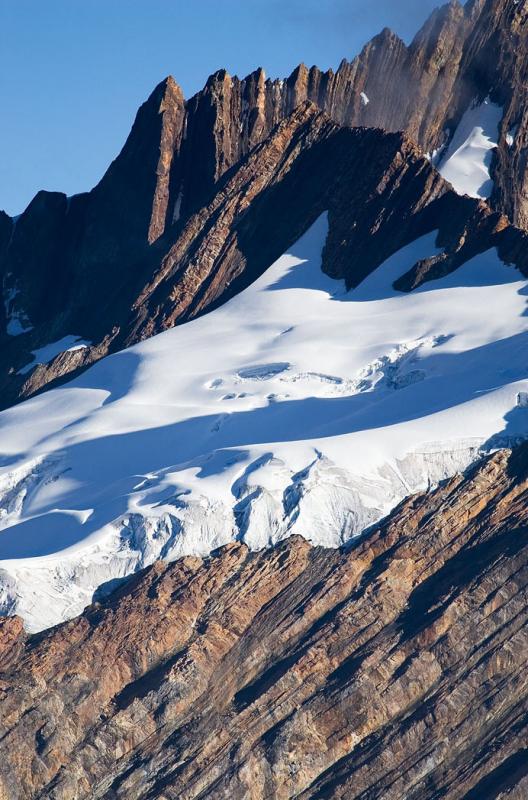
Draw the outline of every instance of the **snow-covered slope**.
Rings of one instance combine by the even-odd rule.
[[[328,225],[323,216],[287,255],[283,256],[251,287],[218,310],[101,361],[75,381],[0,413],[0,554],[2,570],[0,597],[3,612],[19,612],[33,630],[77,614],[101,584],[106,585],[159,557],[172,558],[188,553],[204,553],[237,537],[258,549],[296,532],[319,544],[338,545],[387,513],[403,496],[464,468],[484,445],[497,446],[497,433],[513,438],[528,429],[524,392],[528,392],[526,282],[516,270],[503,265],[492,250],[447,277],[405,296],[394,291],[391,284],[418,260],[436,253],[434,234],[423,237],[394,256],[350,294],[320,271],[320,257]]]
[[[443,177],[450,182],[459,194],[466,194],[472,197],[486,199],[491,196],[493,189],[493,182],[490,171],[494,149],[497,145],[499,137],[499,128],[504,110],[487,99],[481,104],[475,104],[467,110],[455,132],[447,152],[438,168]]]

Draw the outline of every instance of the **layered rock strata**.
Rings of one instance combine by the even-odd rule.
[[[25,283],[14,283],[6,309],[28,321],[31,329],[19,336],[6,336],[1,358],[0,387],[3,407],[53,385],[108,354],[212,309],[247,286],[302,236],[322,212],[329,211],[329,232],[323,255],[323,269],[334,278],[344,278],[349,287],[355,286],[394,252],[425,233],[438,229],[442,253],[433,264],[409,266],[415,277],[405,276],[398,288],[411,289],[422,280],[457,268],[478,253],[497,246],[503,259],[526,271],[526,235],[483,202],[458,196],[405,134],[338,126],[312,103],[305,102],[273,130],[271,134],[221,180],[210,202],[144,250],[137,244],[132,267],[119,250],[117,269],[98,272],[95,267],[62,275],[60,291],[46,282],[44,273],[33,282],[31,260],[37,258],[38,230],[31,229],[32,247],[23,236],[24,226],[30,226],[31,208],[14,229],[11,249],[19,247],[17,236],[22,236],[20,262],[28,268]],[[48,363],[31,365],[33,349],[74,332],[92,344],[84,348],[61,353]],[[54,228],[53,251],[60,270],[59,234]],[[50,235],[47,227],[42,233],[42,253]],[[166,173],[161,169],[159,181],[166,187]],[[20,312],[13,312],[12,303],[19,304]]]
[[[157,564],[129,580],[104,603],[90,606],[80,618],[29,638],[16,617],[0,622],[1,681],[0,797],[11,800],[85,798],[315,798],[452,799],[525,797],[528,786],[527,729],[528,453],[526,447],[491,456],[466,475],[453,478],[432,493],[408,498],[385,523],[345,551],[312,548],[301,538],[290,539],[275,549],[252,554],[240,543],[227,546],[208,559],[186,558],[173,564]]]

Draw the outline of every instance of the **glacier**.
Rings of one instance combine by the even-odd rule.
[[[21,614],[29,631],[37,631],[74,616],[128,575],[160,558],[173,559],[188,554],[204,555],[236,538],[259,550],[295,533],[323,546],[338,547],[380,520],[408,494],[427,488],[466,468],[486,451],[520,440],[528,429],[528,407],[519,401],[528,391],[526,279],[490,249],[453,273],[405,295],[394,290],[393,283],[419,260],[439,253],[434,231],[397,252],[353,291],[322,273],[320,260],[328,225],[326,214],[249,288],[216,310],[102,360],[74,380],[0,413],[0,612]]]

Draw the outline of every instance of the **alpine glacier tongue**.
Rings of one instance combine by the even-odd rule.
[[[503,264],[492,249],[450,275],[408,295],[396,292],[391,285],[420,259],[437,254],[435,233],[424,236],[394,255],[355,290],[347,294],[343,284],[326,277],[319,268],[328,225],[324,214],[298,243],[249,288],[216,311],[100,361],[79,378],[0,414],[0,542],[2,611],[22,614],[29,629],[40,629],[79,613],[95,594],[156,559],[206,552],[236,538],[258,549],[296,532],[319,544],[337,546],[386,514],[402,498],[467,466],[482,450],[527,432],[528,413],[522,400],[528,390],[526,291],[528,283],[516,270]]]

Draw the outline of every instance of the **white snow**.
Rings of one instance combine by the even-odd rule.
[[[317,544],[337,546],[386,514],[403,497],[463,469],[483,451],[519,437],[528,430],[528,412],[522,399],[528,391],[526,280],[513,268],[502,265],[494,249],[478,257],[451,275],[410,294],[395,293],[391,285],[418,260],[437,253],[434,234],[423,237],[392,257],[351,293],[322,273],[319,262],[328,224],[325,216],[251,287],[214,312],[106,358],[69,383],[0,413],[0,606],[5,613],[20,613],[33,631],[78,614],[99,586],[128,574],[160,557],[171,559],[187,553],[204,554],[236,537],[259,549],[297,532]]]
[[[516,136],[517,136],[519,126],[517,125],[516,125],[511,128],[510,129],[506,135],[506,142],[508,146],[508,147],[512,147],[514,145]]]
[[[437,167],[441,159],[443,153],[445,149],[445,145],[442,146],[430,152],[425,153],[425,158],[432,163],[433,166]]]
[[[29,323],[25,315],[21,312],[12,312],[7,322],[6,330],[8,335],[15,337],[32,330],[33,326]]]
[[[78,336],[68,335],[54,342],[48,344],[36,350],[32,351],[33,361],[23,367],[18,374],[26,374],[38,364],[46,364],[53,360],[58,355],[63,352],[70,351],[74,351],[85,348],[92,344]]]
[[[471,106],[464,115],[454,135],[446,154],[438,168],[443,177],[450,182],[459,194],[466,194],[472,197],[487,199],[492,195],[493,183],[490,174],[493,150],[497,145],[499,137],[499,128],[503,112],[502,108],[492,103],[488,98],[482,104]]]
[[[367,106],[369,104],[370,100],[366,93],[365,92],[361,92],[360,96],[361,100],[363,106]]]

